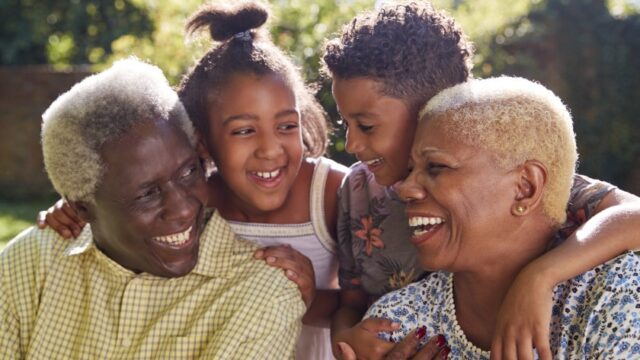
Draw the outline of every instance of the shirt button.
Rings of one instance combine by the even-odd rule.
[[[131,346],[131,339],[127,337],[128,338],[123,338],[122,341],[122,346],[127,347]]]

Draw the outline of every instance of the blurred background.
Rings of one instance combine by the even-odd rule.
[[[0,248],[18,232],[34,222],[37,210],[45,209],[57,199],[44,173],[39,141],[40,115],[54,99],[84,77],[108,66],[116,59],[134,55],[160,66],[173,84],[177,85],[181,77],[213,44],[204,37],[186,42],[183,29],[186,18],[204,2],[197,0],[0,0]],[[476,47],[474,74],[477,78],[506,74],[535,79],[555,91],[569,106],[574,117],[580,155],[579,173],[608,181],[627,191],[640,195],[640,0],[433,0],[433,4],[438,8],[447,10],[461,25]],[[378,5],[375,0],[271,0],[273,15],[269,23],[274,42],[293,56],[309,82],[319,85],[317,95],[334,122],[337,118],[329,82],[318,73],[324,41],[357,13]],[[344,151],[343,131],[337,124],[329,156],[347,165],[355,160]]]

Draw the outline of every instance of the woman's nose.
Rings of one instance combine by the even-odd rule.
[[[406,179],[400,182],[395,186],[397,190],[398,194],[402,200],[408,203],[415,201],[423,200],[427,197],[427,193],[425,189],[421,185],[417,183],[415,174],[411,173]]]

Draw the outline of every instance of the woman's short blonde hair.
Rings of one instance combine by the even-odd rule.
[[[566,209],[577,159],[577,151],[571,116],[567,108],[555,94],[543,86],[535,82],[521,78],[504,76],[496,78],[469,81],[446,89],[430,100],[420,113],[421,121],[444,113],[448,116],[438,116],[437,121],[442,122],[448,131],[464,143],[484,149],[493,153],[499,165],[506,168],[511,168],[530,160],[538,160],[547,168],[548,174],[542,202],[545,213],[558,225],[566,220]]]
[[[134,125],[149,121],[164,121],[172,123],[184,131],[191,143],[195,147],[195,137],[193,128],[184,108],[160,69],[155,66],[131,58],[116,62],[112,67],[98,74],[90,76],[75,85],[68,91],[57,98],[43,114],[41,138],[45,166],[50,180],[58,193],[68,200],[93,202],[96,189],[104,173],[104,165],[100,152],[103,144],[126,134]]]

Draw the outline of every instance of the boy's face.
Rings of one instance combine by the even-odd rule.
[[[210,130],[206,140],[206,147],[212,155],[220,175],[231,192],[230,197],[237,208],[246,213],[261,214],[281,208],[287,199],[301,167],[304,152],[301,133],[300,114],[294,93],[283,79],[276,75],[235,74],[231,77],[221,91],[217,92],[216,97],[209,100],[208,118]]]
[[[363,77],[344,79],[334,77],[333,81],[332,90],[339,111],[347,128],[346,135],[346,151],[353,154],[361,161],[366,164],[375,177],[377,183],[388,186],[393,184],[407,176],[407,165],[417,121],[417,114],[408,107],[406,103],[399,99],[383,95],[381,91],[381,84],[374,80]]]

